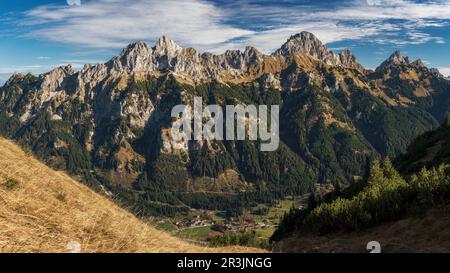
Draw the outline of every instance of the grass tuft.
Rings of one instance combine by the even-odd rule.
[[[4,183],[3,184],[4,188],[9,191],[10,191],[14,190],[18,188],[19,184],[18,180],[17,180],[14,178],[8,177]]]
[[[60,192],[62,193],[58,193],[56,196],[56,199],[61,202],[64,203],[66,203],[66,194],[64,192]]]

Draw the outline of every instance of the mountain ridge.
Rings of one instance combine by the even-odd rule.
[[[302,32],[291,37],[279,49],[268,55],[262,53],[252,46],[247,46],[244,51],[236,50],[228,50],[221,54],[213,54],[208,52],[200,53],[195,49],[191,48],[183,48],[170,39],[165,36],[160,37],[153,47],[142,41],[132,43],[125,48],[120,54],[103,64],[90,65],[86,65],[78,73],[82,74],[87,73],[89,69],[94,69],[96,72],[104,70],[103,65],[106,67],[109,73],[114,72],[126,71],[133,72],[157,72],[170,71],[174,73],[186,74],[193,77],[208,78],[214,78],[221,81],[224,73],[220,67],[231,70],[229,75],[222,79],[226,81],[235,77],[243,77],[243,72],[234,71],[248,69],[250,65],[254,65],[263,62],[268,58],[275,59],[280,56],[287,59],[298,53],[305,54],[331,65],[342,65],[356,68],[362,70],[364,69],[357,61],[349,50],[344,50],[342,54],[336,54],[332,51],[328,49],[312,34],[308,32]],[[64,69],[72,65],[63,65],[52,70]],[[177,61],[181,63],[178,67]]]
[[[243,51],[230,50],[222,54],[199,53],[194,49],[180,47],[166,37],[162,37],[153,48],[142,42],[133,43],[105,64],[87,65],[78,73],[70,66],[60,67],[37,77],[32,75],[14,75],[0,90],[0,134],[16,140],[22,145],[31,149],[44,161],[55,168],[67,170],[82,177],[86,183],[97,187],[101,185],[116,193],[136,211],[152,214],[167,214],[182,213],[191,208],[226,210],[239,214],[244,208],[260,203],[267,203],[287,195],[298,195],[313,190],[316,184],[348,184],[364,175],[368,161],[381,157],[394,157],[405,150],[410,141],[418,135],[439,125],[448,114],[450,107],[450,83],[419,62],[411,63],[402,62],[376,71],[361,69],[351,51],[344,51],[338,55],[329,50],[313,34],[301,33],[288,39],[280,51],[268,56],[249,46]],[[174,105],[192,103],[195,96],[202,97],[204,104],[280,105],[280,147],[275,153],[260,153],[258,141],[178,141],[170,136],[171,121],[170,112]],[[216,181],[209,185],[203,181]]]
[[[118,55],[106,62],[94,65],[86,65],[78,72],[74,71],[70,64],[57,67],[42,76],[58,70],[70,70],[69,75],[76,74],[91,74],[97,80],[102,80],[102,75],[121,72],[136,73],[144,72],[151,73],[173,73],[191,83],[198,83],[210,78],[224,82],[233,82],[237,80],[241,82],[250,82],[267,73],[279,73],[282,68],[287,66],[290,59],[299,54],[308,56],[332,66],[340,66],[355,69],[365,74],[371,72],[360,64],[350,50],[344,49],[339,54],[329,49],[316,37],[312,33],[304,31],[291,36],[279,49],[268,55],[262,53],[252,46],[247,46],[244,51],[236,50],[228,50],[220,54],[214,54],[207,52],[201,53],[193,48],[183,48],[166,36],[161,36],[153,47],[142,41],[138,41],[130,44]],[[374,70],[380,71],[394,65],[412,65],[426,67],[420,59],[410,63],[409,58],[401,55],[400,51],[396,51]],[[5,82],[6,86],[11,79],[21,74],[15,73]]]

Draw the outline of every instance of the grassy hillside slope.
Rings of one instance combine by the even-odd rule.
[[[409,146],[406,153],[398,157],[393,165],[387,160],[381,164],[374,161],[367,180],[361,181],[342,191],[339,188],[321,200],[310,197],[310,208],[305,210],[292,210],[284,218],[272,239],[279,242],[275,245],[276,251],[303,252],[367,252],[366,247],[367,242],[374,240],[381,242],[384,252],[450,252],[450,117],[439,128],[425,133],[416,138]]]
[[[274,252],[296,252],[329,253],[333,252],[340,253],[366,253],[370,252],[366,248],[368,242],[373,241],[378,241],[381,245],[381,251],[385,253],[446,253],[450,252],[450,206],[445,206],[438,208],[429,210],[423,217],[412,217],[396,221],[386,223],[364,230],[349,233],[347,232],[341,232],[322,235],[292,236],[285,239],[276,244]]]
[[[82,252],[251,252],[262,251],[257,249],[236,247],[222,248],[209,248],[193,245],[159,231],[144,223],[125,210],[120,208],[111,201],[74,180],[64,173],[54,171],[23,151],[11,141],[0,138],[0,252],[71,252],[71,242],[76,242],[80,244]]]

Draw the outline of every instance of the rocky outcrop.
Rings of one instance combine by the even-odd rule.
[[[393,66],[406,65],[412,64],[411,63],[408,57],[405,57],[401,55],[400,51],[395,51],[392,55],[379,66],[376,69],[376,71],[382,71]]]
[[[216,55],[208,53],[201,54],[196,50],[192,48],[182,48],[173,41],[164,36],[159,39],[154,47],[150,47],[143,42],[138,42],[130,45],[122,51],[122,53],[110,60],[106,65],[111,73],[117,72],[122,73],[149,72],[171,72],[177,75],[188,78],[194,82],[198,82],[205,80],[215,79],[224,81],[229,78],[243,77],[246,71],[250,65],[263,61],[263,54],[251,47],[247,47],[244,52],[237,50],[228,50],[224,54]]]
[[[362,65],[357,62],[356,58],[350,50],[346,49],[344,49],[339,55],[339,60],[338,65],[343,65],[341,66],[352,68],[362,72],[363,71],[365,71],[365,69]]]
[[[288,39],[286,43],[281,46],[281,48],[274,52],[273,55],[276,56],[280,55],[286,58],[290,58],[292,56],[296,54],[305,54],[311,56],[315,58],[323,61],[328,64],[333,65],[338,64],[338,56],[331,51],[323,45],[321,41],[312,34],[308,32],[302,32],[292,36]]]
[[[330,50],[318,39],[311,33],[307,32],[301,32],[301,33],[291,36],[287,41],[281,48],[276,51],[271,55],[276,56],[282,56],[285,58],[290,58],[296,54],[303,54],[308,55],[325,63],[329,65],[336,66],[342,66],[356,69],[364,72],[363,66],[358,63],[355,58],[349,50],[344,50],[339,55]]]

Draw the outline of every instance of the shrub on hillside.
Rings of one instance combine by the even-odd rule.
[[[296,223],[296,228],[304,232],[310,232],[322,234],[339,231],[348,231],[364,229],[386,221],[396,220],[405,216],[424,212],[430,208],[450,201],[450,165],[443,165],[429,170],[424,168],[418,173],[412,176],[406,181],[393,167],[388,159],[381,163],[376,161],[372,164],[369,177],[365,188],[357,194],[348,198],[339,197],[330,203],[322,203],[309,211],[291,212],[285,216],[280,225],[281,230],[284,223]],[[272,240],[277,240],[286,234],[278,234]]]

